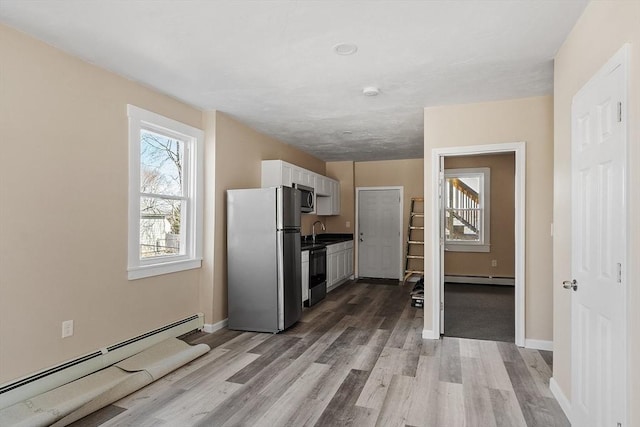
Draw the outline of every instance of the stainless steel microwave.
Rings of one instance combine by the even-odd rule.
[[[301,213],[309,213],[314,211],[314,189],[306,186],[295,183],[294,182],[293,187],[301,191]]]

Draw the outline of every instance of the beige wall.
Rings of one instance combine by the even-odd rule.
[[[571,277],[570,263],[571,257],[570,213],[571,131],[571,103],[574,95],[624,43],[631,42],[630,80],[628,112],[629,146],[629,209],[630,229],[628,233],[630,256],[627,260],[629,284],[628,306],[630,315],[630,359],[631,417],[628,426],[640,426],[640,366],[636,363],[640,358],[640,289],[639,285],[640,266],[640,224],[636,219],[640,218],[640,157],[640,50],[640,2],[630,1],[592,1],[587,7],[555,58],[554,97],[555,144],[554,151],[554,225],[555,232],[553,250],[554,314],[554,378],[566,396],[570,396],[571,387],[570,340],[570,293],[562,290],[559,283]]]
[[[6,27],[0,25],[0,56],[2,63],[0,78],[0,124],[2,163],[0,170],[0,337],[0,383],[10,380],[169,323],[198,311],[198,286],[200,269],[132,281],[127,280],[128,128],[126,105],[130,103],[202,129],[202,112],[111,73],[98,68]],[[75,321],[74,336],[61,339],[61,322],[70,319]]]
[[[323,217],[321,219],[326,223],[327,232],[336,233],[354,233],[355,225],[355,208],[354,166],[354,162],[350,161],[342,161],[338,162],[328,162],[326,165],[326,172],[327,176],[340,181],[341,201],[340,215]]]
[[[225,189],[261,186],[261,159],[282,159],[319,173],[325,174],[324,162],[283,143],[265,136],[218,112],[205,113],[107,71],[100,69],[8,28],[0,26],[0,56],[3,62],[0,77],[0,119],[2,157],[6,160],[0,172],[0,384],[10,380],[142,333],[200,311],[204,312],[207,324],[226,319]],[[203,268],[133,281],[127,280],[128,128],[126,104],[132,104],[205,130],[205,229]],[[61,339],[61,322],[70,319],[75,321],[75,336]],[[309,232],[315,216],[304,215],[302,232]]]
[[[406,249],[407,233],[410,211],[411,197],[423,197],[423,178],[424,159],[406,159],[402,160],[359,162],[355,162],[355,187],[398,186],[404,186],[403,200],[404,204],[403,209],[403,245],[402,249],[403,253],[403,260]],[[418,240],[423,238],[422,234],[417,234],[411,237]],[[417,269],[423,266],[420,261],[420,265],[412,264],[409,266]],[[416,254],[422,252],[411,252]]]
[[[471,146],[522,141],[526,142],[526,216],[525,303],[525,339],[552,340],[552,281],[551,253],[552,243],[550,233],[552,217],[553,161],[553,121],[552,96],[528,98],[494,102],[426,108],[424,112],[425,141],[424,145],[425,161],[425,197],[427,201],[434,197],[431,190],[431,153],[434,148],[462,146]],[[425,232],[426,274],[432,274],[431,240],[435,237],[428,226]],[[425,309],[425,330],[432,330],[432,304],[428,300]],[[426,224],[431,224],[431,212],[428,208],[425,218]],[[426,295],[431,295],[430,283],[425,288]]]
[[[445,251],[445,275],[506,277],[513,278],[515,274],[515,244],[514,233],[515,211],[515,155],[511,153],[494,155],[454,156],[445,158],[445,169],[489,167],[490,173],[490,252],[463,252]],[[497,260],[497,267],[492,267],[492,260]]]
[[[318,159],[295,148],[258,132],[220,112],[206,112],[204,122],[215,126],[215,190],[214,211],[207,211],[207,223],[211,225],[214,220],[215,239],[213,251],[213,263],[215,267],[212,275],[213,283],[208,276],[201,284],[201,294],[206,297],[201,304],[207,323],[215,323],[225,319],[227,315],[226,239],[226,189],[261,187],[261,160],[279,159],[289,162],[320,174],[325,174],[325,163]],[[302,234],[311,234],[311,223],[319,218],[314,215],[302,215]],[[211,132],[211,127],[205,130]],[[208,195],[214,194],[208,191]]]

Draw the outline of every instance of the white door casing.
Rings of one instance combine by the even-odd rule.
[[[563,283],[571,290],[572,384],[571,424],[582,426],[626,426],[628,400],[627,367],[627,283],[623,273],[626,267],[627,235],[626,177],[627,169],[627,122],[625,118],[628,50],[625,45],[574,97],[572,107],[572,173],[572,214],[571,268],[573,281]]]
[[[521,347],[525,347],[525,238],[526,142],[514,142],[487,145],[465,146],[432,149],[431,154],[432,180],[432,194],[434,199],[439,201],[439,196],[442,192],[441,188],[444,157],[513,152],[515,156],[515,253],[515,344]],[[424,328],[422,338],[438,339],[443,331],[444,323],[443,301],[444,261],[444,247],[441,243],[443,235],[444,218],[441,203],[432,203],[431,218],[431,241],[425,241],[425,245],[431,245],[431,252],[433,256],[431,281],[434,285],[432,287],[432,308],[431,329]],[[429,252],[425,246],[425,253]]]
[[[358,277],[388,278],[401,280],[402,276],[402,199],[403,187],[363,187],[356,190],[356,219],[356,236],[358,267]]]

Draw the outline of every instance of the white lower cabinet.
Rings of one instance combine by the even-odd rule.
[[[330,291],[343,283],[353,275],[353,241],[347,241],[330,245],[327,245],[327,291]]]
[[[309,296],[309,251],[307,250],[302,252],[301,257],[302,264],[301,273],[302,300],[301,303],[304,303],[304,301],[308,300]]]

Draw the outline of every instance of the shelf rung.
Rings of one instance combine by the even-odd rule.
[[[422,217],[422,218],[424,217],[424,213],[416,213],[413,212],[412,211],[411,216],[416,217]]]
[[[410,226],[409,228],[412,230],[424,230],[425,227],[423,226]]]
[[[424,201],[424,198],[422,197],[412,197],[411,200],[418,201]]]
[[[424,244],[424,241],[409,241],[406,243],[411,244]]]
[[[424,259],[424,256],[422,255],[407,255],[407,258],[412,259]]]

